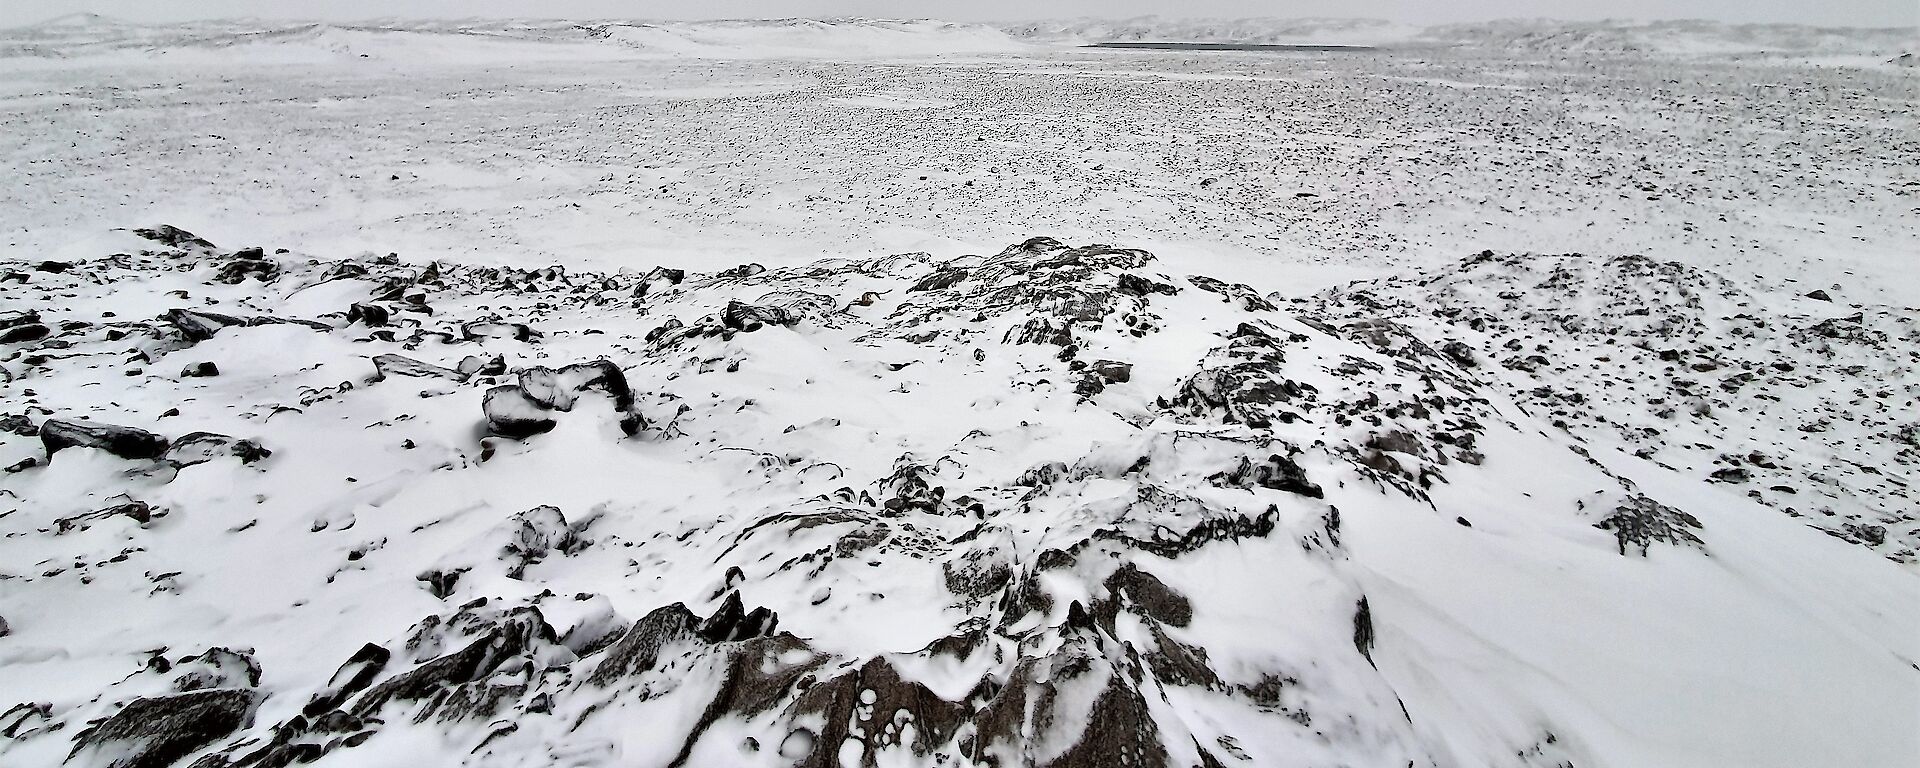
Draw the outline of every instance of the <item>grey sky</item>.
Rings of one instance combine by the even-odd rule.
[[[1522,17],[1581,19],[1616,18],[1658,19],[1701,18],[1737,22],[1783,22],[1841,26],[1914,26],[1920,23],[1920,0],[1462,0],[1426,2],[1407,0],[1053,0],[704,0],[697,2],[682,0],[331,0],[298,3],[253,0],[5,0],[0,3],[0,26],[23,24],[84,10],[134,21],[174,21],[201,18],[252,17],[345,20],[387,16],[433,17],[646,18],[736,18],[814,16],[930,17],[958,20],[1013,20],[1085,16],[1122,17],[1155,14],[1172,17],[1316,16],[1382,18],[1421,24]]]

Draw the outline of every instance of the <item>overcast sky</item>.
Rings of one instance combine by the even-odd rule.
[[[1519,17],[1592,18],[1702,18],[1738,22],[1783,22],[1853,26],[1913,26],[1920,23],[1920,0],[1429,0],[1179,0],[700,0],[325,0],[302,2],[283,0],[0,0],[0,26],[24,24],[84,10],[134,21],[164,21],[245,16],[337,20],[393,16],[454,18],[516,16],[550,18],[735,18],[821,16],[932,17],[959,20],[1017,20],[1082,16],[1123,17],[1152,14],[1174,17],[1315,16],[1381,18],[1423,24]]]

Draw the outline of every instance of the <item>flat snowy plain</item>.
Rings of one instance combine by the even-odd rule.
[[[0,766],[482,765],[1910,766],[1920,753],[1920,529],[1912,487],[1920,459],[1920,73],[1894,63],[1912,31],[1522,24],[1431,30],[1359,25],[1136,29],[1076,23],[1003,29],[933,22],[204,24],[157,28],[80,18],[0,34],[0,416]],[[1082,49],[1075,42],[1175,37],[1385,45],[1367,52],[1214,53]],[[52,422],[123,425],[172,437],[170,453],[64,444]]]

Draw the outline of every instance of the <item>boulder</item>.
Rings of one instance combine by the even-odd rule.
[[[49,456],[65,448],[74,447],[96,448],[126,459],[157,459],[166,453],[169,443],[167,438],[141,429],[93,422],[60,420],[48,420],[41,425],[40,436]]]
[[[384,326],[390,324],[391,316],[389,311],[385,306],[371,303],[354,303],[349,306],[346,317],[348,323],[359,322],[366,326]]]
[[[45,338],[51,334],[51,330],[48,326],[37,323],[28,323],[10,327],[0,332],[0,343],[10,344],[31,342]]]
[[[518,440],[552,430],[556,425],[547,406],[531,397],[519,385],[501,385],[489,389],[483,397],[483,407],[489,433]]]
[[[720,314],[721,324],[730,329],[745,332],[755,331],[766,325],[791,326],[797,321],[792,314],[780,308],[751,305],[736,301],[730,301]]]
[[[506,373],[507,369],[506,362],[503,356],[497,355],[486,357],[471,355],[462,359],[456,369],[466,377],[481,376],[497,376]]]

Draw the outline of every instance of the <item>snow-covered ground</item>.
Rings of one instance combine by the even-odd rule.
[[[0,765],[933,765],[1906,766],[1920,753],[1920,519],[1920,309],[1920,73],[1897,63],[1912,31],[1531,22],[1425,29],[1356,22],[1055,22],[997,27],[919,21],[214,23],[145,28],[91,16],[0,35]],[[1363,52],[1211,53],[1082,49],[1087,41],[1196,39],[1384,46]]]

